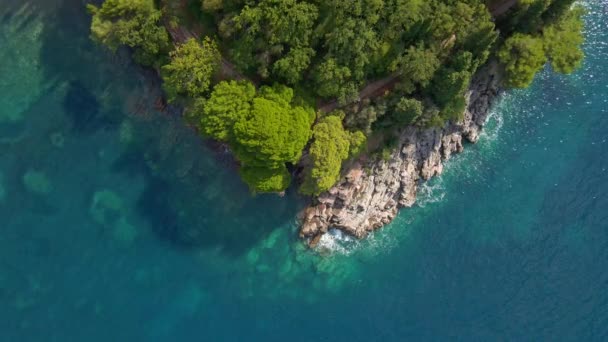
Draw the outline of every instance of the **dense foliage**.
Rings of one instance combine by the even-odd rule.
[[[330,188],[340,177],[343,163],[367,149],[388,150],[391,140],[403,126],[416,125],[423,127],[442,126],[448,121],[461,121],[466,104],[465,95],[474,74],[493,55],[504,68],[507,86],[526,87],[548,61],[557,72],[570,73],[580,65],[582,58],[582,9],[573,6],[572,0],[190,0],[190,4],[201,2],[197,11],[183,2],[164,0],[106,0],[100,8],[88,5],[93,17],[91,31],[94,39],[115,51],[121,44],[132,48],[137,61],[160,68],[169,101],[180,100],[188,108],[187,115],[195,121],[202,134],[229,145],[240,163],[242,177],[254,192],[281,192],[289,186],[291,176],[288,167],[297,163],[308,145],[301,193],[316,195]],[[173,51],[169,48],[169,37],[161,22],[169,26],[175,36],[174,25],[213,37],[174,42]],[[373,136],[373,147],[366,146],[367,136]],[[236,77],[241,81],[227,80],[214,84],[217,80]],[[154,5],[162,5],[164,13]]]
[[[427,0],[336,0],[316,1],[290,0],[232,1],[204,0],[202,9],[213,14],[216,19],[217,27],[232,60],[244,70],[264,79],[270,79],[303,86],[322,98],[337,98],[343,103],[356,99],[360,88],[368,81],[395,73],[402,75],[401,88],[406,94],[424,90],[429,85],[439,69],[455,52],[468,51],[473,55],[474,63],[467,72],[472,72],[487,59],[492,45],[497,36],[492,19],[484,4],[478,0]]]
[[[286,189],[290,181],[290,175],[287,171],[286,164],[294,164],[299,160],[303,150],[310,137],[312,124],[315,117],[313,109],[293,105],[293,89],[279,85],[261,87],[258,92],[250,82],[224,81],[216,86],[207,101],[200,100],[195,103],[192,116],[198,118],[202,132],[215,139],[229,144],[241,164],[241,174],[254,192],[279,192]]]
[[[526,87],[531,83],[536,73],[549,61],[555,71],[566,74],[571,73],[580,66],[583,58],[581,47],[583,42],[582,29],[582,16],[584,12],[582,8],[578,7],[571,8],[572,0],[527,0],[521,2],[515,13],[504,26],[506,30],[515,32],[505,42],[498,54],[499,60],[505,65],[507,85],[515,87]]]
[[[106,0],[100,8],[89,4],[88,9],[93,16],[91,27],[92,38],[115,52],[121,44],[134,49],[134,59],[141,64],[151,66],[160,66],[169,48],[169,37],[165,28],[159,25],[163,13],[155,8],[154,0]]]
[[[204,96],[210,89],[212,78],[220,62],[221,57],[215,42],[208,38],[204,39],[201,44],[192,37],[183,44],[178,45],[175,50],[170,53],[171,61],[162,67],[161,72],[164,82],[163,86],[170,102],[174,100],[180,95],[194,98]]]
[[[507,85],[514,87],[526,87],[531,83],[535,75],[544,65],[547,59],[543,47],[542,39],[528,35],[517,33],[508,39],[505,43],[498,55],[501,61],[505,64],[505,68],[507,79]]]
[[[312,166],[308,171],[306,178],[300,190],[303,194],[317,195],[329,189],[339,180],[342,163],[347,159],[360,153],[365,144],[365,135],[359,131],[355,132],[349,132],[344,129],[342,122],[342,115],[338,113],[334,113],[320,119],[314,127],[313,132],[313,141],[310,147],[310,157],[312,161]]]
[[[227,82],[221,82],[215,86],[210,98],[206,101],[200,98],[195,105],[195,112],[200,113],[200,127],[203,133],[218,141],[227,142],[234,141],[233,127],[237,121],[247,116],[251,110],[251,105],[256,93],[255,87],[250,82],[242,82],[231,81]]]

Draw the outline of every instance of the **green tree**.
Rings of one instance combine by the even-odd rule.
[[[234,132],[236,145],[234,150],[238,158],[244,165],[271,168],[277,168],[288,163],[294,163],[298,161],[305,145],[310,137],[310,128],[314,115],[311,111],[299,106],[291,107],[291,103],[293,96],[293,91],[289,88],[283,86],[261,87],[258,96],[253,99],[250,113],[244,118],[236,122],[234,126]]]
[[[506,77],[505,82],[507,86],[519,88],[527,87],[532,81],[536,73],[543,67],[547,60],[543,46],[543,42],[541,38],[536,38],[530,35],[517,33],[506,40],[503,46],[498,53],[499,60],[505,67],[505,71]]]
[[[409,42],[412,38],[416,38],[422,26],[416,26],[420,25],[427,15],[427,8],[425,0],[385,0],[382,16],[386,20],[381,22],[381,35],[384,40],[395,43],[402,41]]]
[[[285,56],[276,61],[273,65],[273,72],[280,78],[285,80],[289,84],[295,84],[299,82],[304,72],[308,67],[311,59],[315,52],[312,48],[292,48]]]
[[[255,167],[243,166],[240,170],[240,174],[244,182],[249,185],[251,190],[257,193],[276,193],[284,191],[289,185],[291,181],[291,176],[285,166],[275,168]]]
[[[402,97],[397,103],[393,115],[394,120],[399,126],[409,125],[413,124],[423,113],[424,107],[421,101],[414,99]]]
[[[464,96],[472,78],[472,71],[476,67],[473,60],[473,53],[466,51],[462,51],[454,56],[450,64],[443,67],[438,71],[433,81],[429,91],[436,105],[440,108],[442,118],[447,120],[458,121],[462,118],[466,102]]]
[[[308,195],[317,195],[331,188],[339,179],[342,162],[349,157],[350,145],[350,133],[344,130],[340,117],[335,115],[331,115],[323,118],[313,127],[313,141],[310,147],[310,156],[312,160],[312,166],[306,174],[304,182],[300,190],[301,193]]]
[[[92,15],[91,34],[93,40],[106,46],[114,52],[122,45],[132,48],[134,52],[134,58],[139,64],[158,67],[162,64],[169,48],[169,37],[165,28],[159,25],[162,13],[156,9],[153,0],[106,0],[100,8],[90,4],[86,6]]]
[[[311,47],[311,39],[314,25],[318,15],[318,9],[313,3],[297,0],[261,0],[255,4],[247,5],[232,19],[238,37],[232,50],[232,55],[238,65],[245,69],[253,69],[264,78],[275,76],[293,85],[300,80],[304,71],[308,68],[311,59],[315,52]]]
[[[350,1],[336,0],[328,0],[323,2],[323,16],[321,25],[322,29],[318,34],[323,38],[323,46],[328,53],[324,56],[325,61],[334,59],[337,65],[348,69],[350,80],[355,87],[359,86],[373,68],[373,64],[380,50],[381,44],[378,33],[378,25],[384,5],[383,0],[354,0]]]
[[[360,130],[367,134],[372,134],[372,126],[386,115],[387,109],[386,101],[378,99],[373,104],[371,99],[363,99],[360,104],[361,109],[349,114],[345,116],[344,125],[350,130]]]
[[[568,13],[575,1],[576,0],[552,0],[551,3],[543,14],[543,19],[549,21],[558,20],[563,17]]]
[[[414,91],[416,86],[423,88],[429,84],[438,68],[440,67],[441,63],[436,53],[429,49],[425,49],[423,45],[417,46],[410,46],[401,57],[394,61],[392,68],[394,70],[398,70],[402,78],[403,86],[407,93]]]
[[[472,56],[472,64],[474,68],[485,63],[491,54],[493,47],[499,35],[492,17],[486,6],[480,3],[475,3],[470,5],[457,7],[462,10],[456,15],[467,18],[464,25],[458,25],[464,29],[456,33],[457,37],[457,48],[466,51],[471,52]]]
[[[206,36],[200,45],[194,38],[188,39],[185,43],[180,45],[170,54],[171,58],[170,63],[162,67],[161,74],[164,81],[163,85],[170,102],[175,100],[178,95],[184,95],[192,98],[196,98],[205,95],[209,90],[213,76],[218,67],[221,57],[218,49],[216,43]]]
[[[319,96],[327,98],[332,97],[337,97],[340,103],[345,103],[357,96],[357,87],[351,76],[351,72],[349,68],[338,64],[334,58],[329,58],[315,68],[314,75],[314,79],[316,86],[316,91]]]
[[[349,157],[351,158],[356,157],[365,151],[366,147],[367,139],[366,135],[360,131],[353,132],[349,132]]]
[[[293,105],[293,89],[280,85],[261,87],[257,93],[253,85],[246,81],[223,81],[216,86],[207,100],[199,99],[188,116],[197,121],[202,132],[215,139],[229,144],[241,166],[241,175],[253,192],[279,192],[288,187],[290,177],[286,167],[287,163],[295,163],[300,159],[302,152],[310,137],[315,114],[312,109]]]
[[[209,100],[198,99],[195,105],[195,112],[198,113],[200,127],[202,132],[216,140],[224,142],[234,142],[233,129],[236,122],[247,117],[251,110],[251,104],[256,94],[255,88],[251,83],[244,81],[223,81],[215,86]]]
[[[224,5],[224,1],[222,0],[202,0],[202,8],[204,11],[211,12],[218,11],[222,9]]]
[[[504,23],[500,26],[507,32],[516,32],[528,34],[533,34],[543,25],[542,16],[549,7],[553,0],[520,0],[512,14],[505,19],[503,19]]]
[[[584,55],[581,48],[584,38],[582,33],[583,27],[582,16],[584,12],[583,8],[578,7],[566,13],[563,17],[545,28],[542,34],[545,52],[555,71],[566,74],[571,73],[581,65]]]

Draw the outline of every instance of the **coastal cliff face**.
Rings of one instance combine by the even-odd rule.
[[[467,95],[467,106],[463,121],[455,124],[450,122],[443,128],[429,128],[407,127],[400,133],[398,145],[388,160],[377,159],[356,163],[336,186],[318,197],[316,202],[303,212],[300,237],[308,239],[310,246],[315,246],[322,235],[333,227],[358,238],[362,238],[371,232],[391,222],[398,213],[399,208],[412,206],[416,200],[418,185],[422,182],[442,173],[444,162],[450,158],[452,154],[463,152],[463,139],[473,143],[477,142],[480,130],[486,121],[492,105],[500,92],[500,75],[497,63],[490,62],[478,71],[472,82]]]

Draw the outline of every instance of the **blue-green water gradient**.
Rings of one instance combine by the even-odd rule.
[[[153,74],[132,64],[124,50],[113,56],[88,40],[88,17],[81,0],[0,0],[0,341],[283,341],[546,340],[600,341],[608,339],[608,26],[608,2],[587,0],[585,64],[575,75],[559,76],[546,69],[528,90],[509,91],[495,108],[481,141],[450,161],[443,176],[423,185],[418,206],[403,210],[394,223],[361,243],[338,235],[322,243],[333,252],[310,252],[298,241],[296,216],[305,203],[294,194],[252,197],[240,181],[230,157],[196,135],[179,118],[158,109],[159,90]]]

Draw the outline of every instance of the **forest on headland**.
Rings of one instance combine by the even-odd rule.
[[[584,10],[571,0],[182,0],[106,0],[99,6],[90,5],[92,38],[112,51],[125,47],[131,50],[137,63],[157,69],[162,78],[167,100],[185,107],[185,118],[204,136],[227,144],[239,163],[241,177],[254,193],[281,192],[290,186],[297,165],[299,191],[306,195],[317,195],[329,189],[340,179],[343,165],[361,156],[381,158],[392,148],[399,132],[404,126],[437,127],[461,120],[466,104],[465,95],[474,73],[490,59],[496,59],[504,71],[504,87],[526,87],[548,62],[557,73],[572,73],[581,63],[583,56],[581,49]]]

